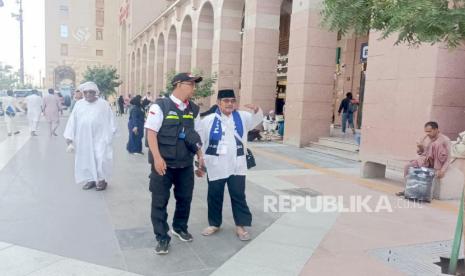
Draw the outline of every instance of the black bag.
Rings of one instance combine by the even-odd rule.
[[[247,164],[247,168],[250,169],[256,166],[256,162],[254,156],[252,152],[248,147],[247,149],[246,160]]]

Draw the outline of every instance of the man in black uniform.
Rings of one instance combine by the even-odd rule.
[[[174,87],[173,93],[169,97],[158,99],[150,108],[145,127],[147,131],[147,140],[149,147],[149,160],[151,164],[150,187],[152,195],[151,218],[156,238],[158,242],[155,250],[157,254],[167,254],[170,240],[169,231],[167,220],[168,215],[166,210],[170,194],[171,185],[174,185],[174,193],[176,204],[171,233],[180,239],[189,242],[193,240],[192,236],[188,231],[188,222],[194,184],[193,158],[196,153],[201,167],[205,166],[201,150],[201,140],[195,129],[199,121],[199,107],[190,100],[194,94],[195,86],[203,78],[193,76],[188,73],[180,73],[173,78],[172,83]]]

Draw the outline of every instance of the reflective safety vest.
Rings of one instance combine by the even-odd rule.
[[[193,158],[195,154],[189,150],[185,142],[186,132],[195,131],[194,126],[194,120],[197,116],[199,112],[199,107],[190,100],[187,108],[183,111],[179,110],[174,102],[168,97],[167,98],[159,99],[156,102],[160,107],[163,113],[164,120],[157,136],[159,150],[168,167],[175,168],[182,168],[194,165],[193,164]],[[153,157],[149,149],[149,162],[153,165],[154,162]]]

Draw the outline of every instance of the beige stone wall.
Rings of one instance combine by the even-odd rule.
[[[166,74],[169,69],[184,70],[194,67],[219,74],[215,91],[222,88],[234,88],[242,104],[253,103],[260,105],[266,112],[274,107],[277,70],[281,0],[189,0],[178,0],[169,2],[173,5],[160,17],[134,36],[131,25],[139,17],[133,12],[123,26],[127,31],[126,51],[120,49],[118,58],[126,87],[125,93],[143,93],[140,86],[153,87],[156,95],[167,85]],[[459,131],[465,129],[465,120],[461,120],[465,105],[463,94],[465,75],[462,64],[465,60],[465,51],[459,50],[451,54],[439,46],[414,49],[406,47],[395,47],[392,39],[379,41],[377,33],[369,35],[369,53],[363,122],[361,156],[367,160],[380,160],[410,158],[415,151],[414,142],[422,134],[423,124],[428,120],[438,120],[445,133],[453,137]],[[345,93],[351,90],[357,99],[360,88],[360,45],[368,41],[368,37],[347,37],[337,42],[337,35],[322,29],[320,22],[321,0],[294,1],[292,7],[286,104],[284,143],[301,146],[329,134],[331,119]],[[337,46],[342,48],[341,63],[346,64],[340,75],[335,77],[336,68],[335,59]],[[204,109],[215,101],[215,96],[203,101]],[[240,24],[245,13],[244,29]]]
[[[131,15],[136,15],[131,17],[131,24],[132,32],[130,37],[132,38],[142,31],[146,27],[164,11],[173,1],[161,0],[131,0],[130,3],[131,7],[130,11]]]
[[[117,25],[119,5],[118,1],[105,1],[104,12],[103,40],[96,40],[96,13],[95,0],[71,0],[67,1],[55,0],[45,0],[46,60],[46,87],[52,87],[54,83],[54,71],[57,66],[65,65],[71,67],[75,71],[77,84],[81,82],[83,73],[88,66],[97,65],[111,65],[116,66],[117,48]],[[68,37],[62,37],[60,33],[60,25],[66,25],[68,29]],[[61,44],[66,44],[68,48],[68,55],[61,55]],[[97,56],[96,50],[103,50],[103,56]],[[63,11],[63,6],[68,7],[68,12]]]
[[[438,45],[432,46],[425,45],[417,49],[404,46],[393,46],[395,39],[391,38],[382,41],[378,40],[379,34],[371,32],[367,75],[361,149],[360,151],[362,160],[386,164],[398,160],[403,161],[414,158],[416,149],[415,143],[420,138],[424,136],[423,127],[426,122],[431,120],[438,122],[442,131],[452,139],[456,138],[457,134],[465,129],[465,99],[463,91],[465,79],[465,70],[463,66],[465,59],[465,51],[461,49],[450,51]]]
[[[127,83],[126,93],[136,94],[141,93],[141,85],[145,88],[152,77],[156,96],[167,85],[166,74],[170,69],[183,70],[190,68],[198,68],[207,73],[216,73],[219,78],[214,90],[225,88],[234,88],[241,104],[250,103],[258,104],[267,112],[275,107],[280,20],[282,0],[249,0],[211,0],[172,1],[173,6],[160,17],[128,41],[127,53],[120,53],[119,59],[124,56],[129,57],[122,72],[126,72],[124,82]],[[336,35],[323,30],[319,23],[320,0],[293,1],[292,9],[289,62],[288,95],[286,109],[296,111],[286,115],[286,129],[285,142],[298,145],[305,145],[328,132],[334,103],[332,95],[334,83]],[[216,101],[216,96],[201,101],[203,108],[207,108]],[[153,40],[155,46],[154,55],[144,55],[144,49],[149,48]],[[134,22],[136,16],[135,11],[130,17],[129,22]],[[242,20],[245,15],[244,24],[242,29]]]

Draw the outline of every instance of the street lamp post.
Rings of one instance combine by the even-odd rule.
[[[20,84],[24,86],[24,60],[23,41],[23,17],[22,0],[16,0],[19,5],[19,14],[12,14],[12,16],[18,20],[20,24],[20,68],[19,72],[20,78]],[[3,5],[3,0],[0,0],[0,7],[4,6]]]
[[[23,42],[23,17],[22,0],[19,0],[19,14],[18,19],[20,23],[20,73],[20,81],[21,85],[24,85],[24,61]]]

